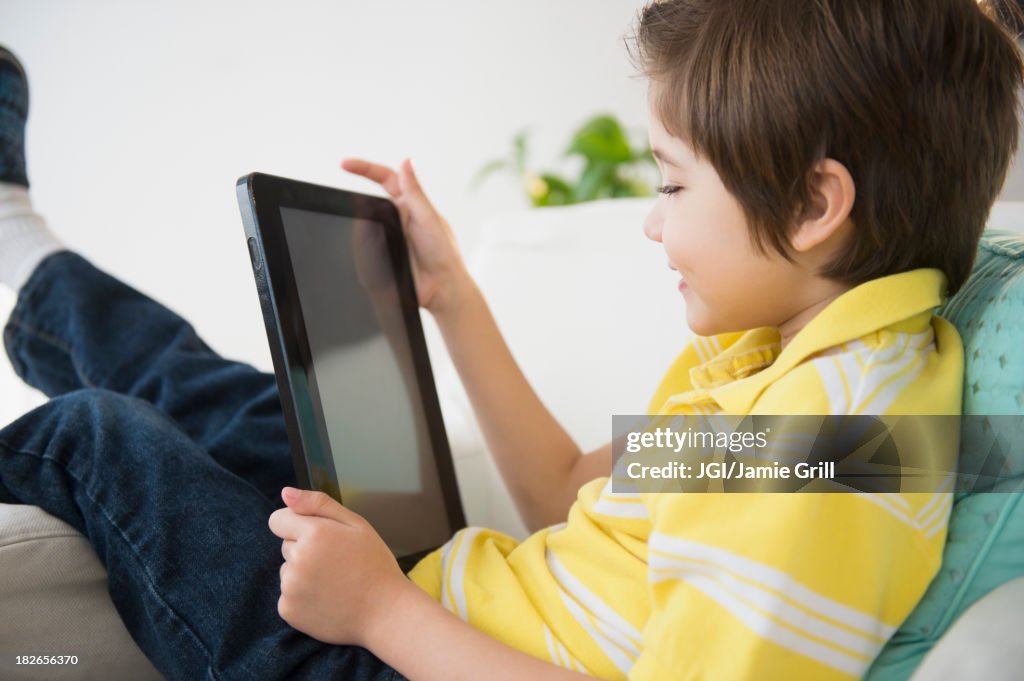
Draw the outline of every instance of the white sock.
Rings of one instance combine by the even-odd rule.
[[[0,183],[0,282],[16,292],[24,285],[40,262],[49,255],[66,247],[47,227],[43,218],[34,211],[27,189],[23,186],[7,183]]]

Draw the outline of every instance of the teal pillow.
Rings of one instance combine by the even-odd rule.
[[[978,469],[969,462],[982,458],[994,447],[1005,446],[1007,435],[1011,443],[1011,479],[1000,488],[1019,490],[1014,492],[959,493],[955,495],[942,566],[919,604],[887,644],[864,678],[873,681],[902,681],[910,677],[923,658],[962,613],[983,596],[1004,583],[1024,575],[1024,503],[1021,491],[1024,478],[1024,418],[1011,421],[1017,425],[996,435],[983,421],[968,423],[961,434],[961,465],[966,469]],[[1024,281],[1024,233],[989,231],[984,234],[969,282],[938,312],[956,326],[964,342],[965,356],[964,414],[976,415],[1024,415]]]

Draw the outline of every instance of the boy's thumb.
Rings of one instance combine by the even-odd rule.
[[[323,517],[347,524],[352,524],[359,516],[343,506],[327,494],[317,491],[303,490],[291,487],[284,487],[282,491],[282,498],[290,509],[301,515]]]
[[[405,176],[410,185],[410,188],[414,188],[418,189],[420,188],[414,165],[411,158],[406,158],[401,165],[401,175]]]
[[[427,211],[430,213],[436,213],[432,205],[423,190],[416,175],[411,159],[407,159],[401,163],[399,171],[399,185],[403,195],[407,201],[414,210]]]

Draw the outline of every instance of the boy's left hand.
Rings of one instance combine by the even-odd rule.
[[[278,604],[279,615],[291,626],[326,643],[365,645],[370,634],[397,599],[411,584],[403,574],[390,550],[368,522],[324,493],[286,487],[282,491],[282,498],[288,506],[272,513],[269,520],[270,531],[282,539],[281,595]]]

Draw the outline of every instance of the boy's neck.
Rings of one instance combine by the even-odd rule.
[[[833,282],[829,282],[818,294],[812,297],[791,317],[777,326],[780,336],[780,345],[783,350],[789,343],[807,324],[833,301],[853,287]]]

